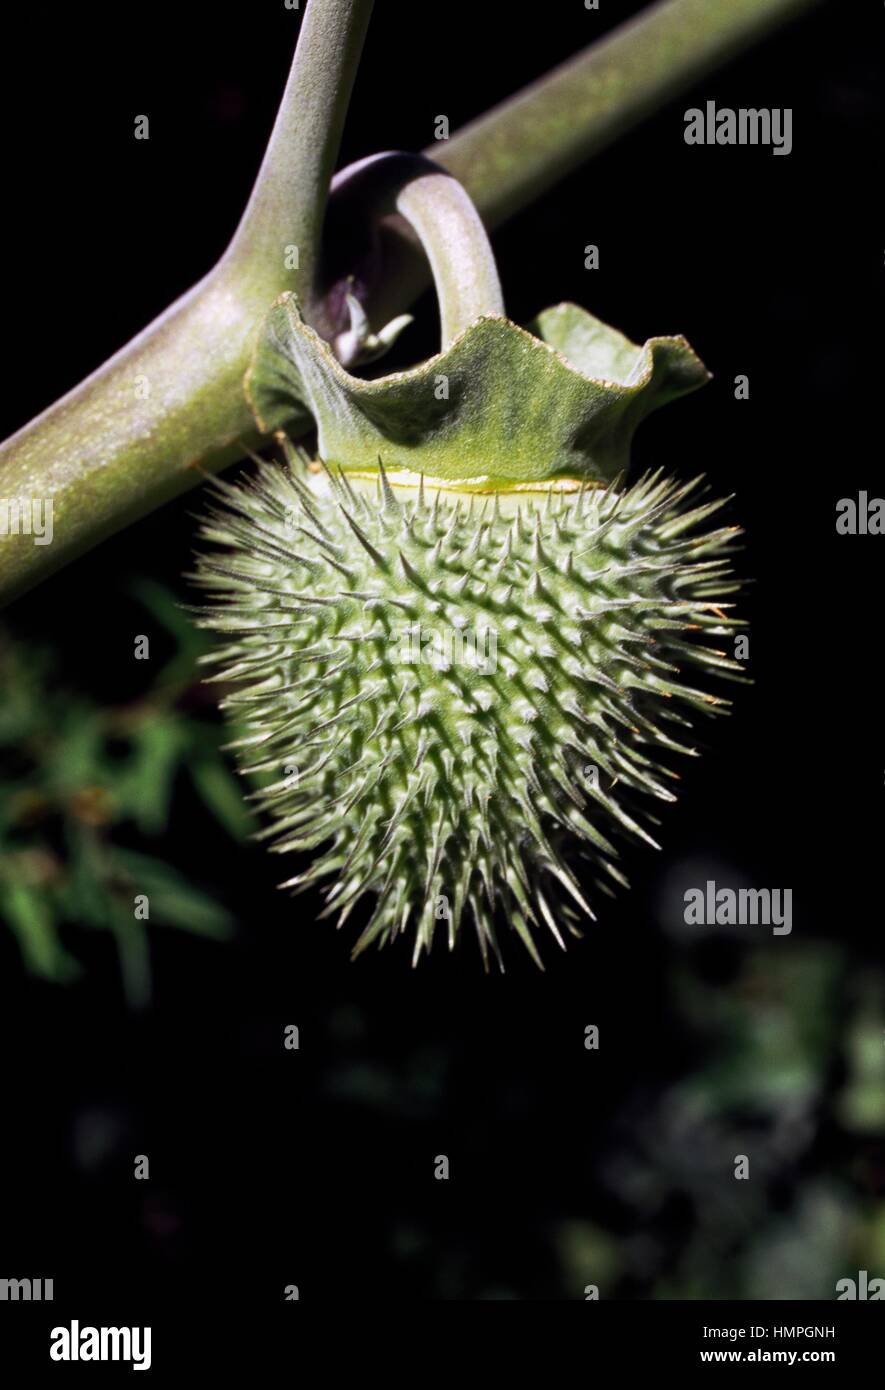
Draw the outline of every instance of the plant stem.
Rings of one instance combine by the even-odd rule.
[[[300,289],[310,313],[324,199],[372,0],[310,0],[278,120],[250,203],[228,251],[213,271],[82,384],[0,446],[0,499],[52,499],[54,539],[52,545],[34,545],[30,534],[0,537],[0,602],[7,601],[112,533],[200,481],[201,470],[216,471],[242,455],[257,440],[242,384],[255,331],[272,301],[283,289]],[[817,0],[665,0],[429,152],[463,184],[489,228],[532,201],[559,178],[681,90]],[[405,307],[428,280],[428,269],[403,219],[386,228],[385,273],[368,304],[372,318],[382,323]],[[285,247],[299,247],[298,269],[286,269]]]

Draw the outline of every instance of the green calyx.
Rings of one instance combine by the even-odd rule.
[[[273,308],[259,341],[246,382],[247,395],[261,431],[280,430],[308,414],[316,424],[320,460],[346,473],[378,474],[379,456],[390,475],[422,476],[465,490],[497,491],[568,480],[606,485],[626,470],[633,431],[650,411],[703,385],[710,375],[683,337],[653,337],[640,347],[575,304],[560,304],[541,313],[529,333],[503,317],[487,316],[475,320],[436,356],[411,369],[368,381],[350,374],[302,318],[295,295],[284,294]]]
[[[617,863],[619,834],[651,839],[641,824],[643,799],[674,800],[668,754],[695,752],[687,734],[693,715],[715,713],[725,705],[682,672],[733,674],[741,668],[714,644],[734,627],[724,599],[738,587],[728,566],[734,527],[705,528],[719,502],[684,505],[697,486],[649,476],[624,491],[596,488],[480,498],[446,490],[392,488],[383,468],[373,484],[310,464],[286,445],[286,465],[264,463],[240,484],[211,483],[219,504],[204,522],[197,580],[207,596],[198,621],[221,636],[214,679],[236,689],[222,702],[235,723],[241,768],[264,781],[254,798],[265,815],[274,851],[317,853],[313,864],[282,885],[295,891],[326,880],[327,908],[342,924],[357,907],[365,922],[355,950],[410,934],[415,960],[440,936],[452,946],[465,923],[472,922],[484,961],[499,954],[495,925],[508,921],[536,960],[538,928],[561,943],[593,909],[593,897],[626,881]],[[580,885],[570,861],[574,845],[589,863]]]

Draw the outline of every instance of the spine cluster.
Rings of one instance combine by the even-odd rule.
[[[354,951],[410,932],[416,961],[440,933],[452,944],[469,918],[485,962],[500,955],[496,930],[509,923],[539,964],[536,930],[543,926],[561,944],[591,910],[595,893],[626,882],[618,863],[617,831],[654,842],[635,814],[642,798],[674,800],[666,755],[695,752],[690,733],[693,713],[712,714],[728,703],[695,685],[688,672],[735,674],[740,665],[714,644],[734,627],[723,607],[737,586],[728,564],[735,528],[704,529],[721,502],[689,502],[699,487],[648,475],[627,490],[586,488],[503,504],[500,498],[393,489],[381,468],[374,497],[339,473],[311,473],[290,450],[288,465],[264,464],[242,484],[213,483],[218,503],[205,522],[197,578],[209,598],[198,619],[223,637],[212,679],[233,688],[223,701],[237,728],[236,747],[243,771],[254,775],[272,849],[280,853],[314,853],[313,863],[282,885],[294,891],[327,880],[325,912],[343,924],[365,896],[375,900]],[[572,847],[590,862],[579,881]]]

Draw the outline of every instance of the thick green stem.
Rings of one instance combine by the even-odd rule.
[[[218,470],[254,443],[254,428],[242,387],[253,334],[274,297],[284,289],[301,290],[309,314],[324,196],[372,0],[310,0],[289,84],[256,189],[229,250],[210,274],[91,377],[0,446],[0,499],[53,501],[53,543],[35,546],[31,535],[0,535],[0,602],[22,592],[90,546],[199,481],[201,469]],[[463,184],[489,228],[531,201],[582,160],[705,74],[817,0],[666,0],[428,153]],[[388,231],[392,253],[387,274],[369,304],[373,320],[383,322],[406,306],[427,281],[428,268],[401,218]],[[287,267],[286,247],[298,246],[298,266]]]

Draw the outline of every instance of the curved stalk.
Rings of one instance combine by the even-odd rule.
[[[394,211],[404,218],[417,237],[434,280],[440,311],[442,345],[443,350],[465,329],[480,316],[504,316],[504,302],[497,268],[487,232],[470,197],[453,176],[425,156],[398,152],[387,152],[356,162],[336,176],[332,186],[338,218],[374,226]]]

